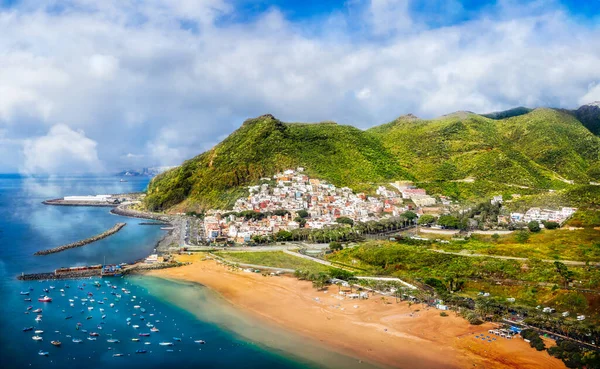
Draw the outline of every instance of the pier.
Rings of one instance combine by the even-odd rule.
[[[83,246],[89,244],[107,237],[117,232],[123,228],[127,223],[118,223],[108,230],[102,233],[89,238],[72,243],[64,245],[49,249],[37,251],[34,255],[46,255],[63,251],[69,249]]]

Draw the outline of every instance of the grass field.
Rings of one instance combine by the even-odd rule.
[[[281,251],[267,251],[265,252],[216,252],[215,254],[229,261],[239,263],[243,263],[298,270],[307,270],[313,272],[327,272],[330,268],[324,265],[312,261],[289,255]]]

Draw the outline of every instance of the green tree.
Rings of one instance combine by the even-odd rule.
[[[336,241],[333,241],[329,243],[329,246],[330,250],[335,251],[342,250],[343,248],[342,244],[341,243]]]
[[[528,231],[524,230],[522,230],[515,233],[515,240],[520,243],[526,243],[529,239],[530,235]]]
[[[539,232],[541,229],[539,223],[536,221],[530,221],[527,225],[528,229],[532,232]]]
[[[563,263],[559,261],[555,261],[554,263],[556,272],[558,273],[563,280],[564,286],[567,287],[568,283],[573,279],[574,273],[568,269],[568,267]]]
[[[418,217],[419,216],[415,213],[411,211],[407,211],[402,214],[403,217],[412,222],[412,221]]]
[[[428,214],[426,214],[419,217],[418,222],[419,225],[429,225],[434,223],[436,219],[436,217],[432,215]]]
[[[551,230],[556,229],[560,227],[560,224],[556,222],[552,221],[547,221],[543,223],[545,228],[549,230]]]
[[[300,210],[296,211],[297,216],[301,218],[306,218],[310,215],[309,214],[306,210]]]
[[[498,241],[500,237],[501,236],[497,233],[494,233],[491,237],[494,242],[498,242]]]
[[[342,224],[349,224],[347,225],[353,226],[354,222],[353,220],[347,217],[338,217],[336,220],[337,223]]]

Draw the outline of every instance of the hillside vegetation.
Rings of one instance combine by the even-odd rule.
[[[367,130],[381,139],[383,143],[413,175],[421,181],[444,181],[472,179],[539,189],[562,188],[568,179],[584,184],[598,177],[598,155],[600,148],[600,140],[571,115],[551,109],[536,109],[529,113],[498,120],[467,112],[461,112],[431,120],[402,117],[390,123]]]
[[[490,114],[494,119],[468,112],[460,112],[429,120],[423,120],[411,115],[402,116],[392,122],[363,131],[353,127],[328,122],[312,124],[284,123],[269,115],[247,120],[241,127],[213,148],[156,177],[149,185],[145,206],[152,211],[198,211],[210,208],[227,208],[232,206],[236,199],[247,194],[246,187],[285,169],[303,166],[309,176],[327,180],[338,186],[348,186],[357,191],[371,191],[374,185],[399,180],[413,180],[432,193],[449,195],[456,199],[477,199],[496,193],[547,194],[549,189],[570,191],[588,185],[579,191],[592,197],[592,203],[597,203],[596,188],[589,188],[588,181],[600,181],[600,139],[583,126],[572,113],[551,109],[536,109],[529,112],[524,107],[511,111]]]
[[[254,119],[248,120],[237,130],[211,150],[185,162],[181,166],[157,176],[149,185],[146,206],[152,210],[165,210],[183,202],[182,207],[186,209],[196,209],[232,206],[235,200],[246,193],[244,187],[283,170],[300,166],[305,167],[309,175],[328,180],[338,186],[351,186],[356,190],[367,189],[374,183],[413,178],[398,163],[394,157],[377,138],[354,127],[327,123],[312,124],[284,123],[268,114]]]

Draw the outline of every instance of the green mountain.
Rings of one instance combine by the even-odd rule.
[[[482,116],[492,119],[503,119],[517,116],[521,115],[526,114],[532,111],[532,109],[524,107],[516,107],[518,108],[513,108],[508,110],[495,112],[486,114],[482,114]]]
[[[152,210],[165,210],[177,205],[177,209],[198,210],[203,208],[226,207],[231,206],[237,198],[246,194],[244,187],[283,170],[300,166],[305,167],[308,175],[328,180],[338,186],[350,186],[358,190],[369,190],[373,183],[412,178],[377,138],[356,128],[328,122],[314,124],[284,123],[269,115],[245,121],[241,127],[212,149],[153,179],[149,186],[145,205]]]
[[[460,112],[430,120],[424,120],[403,116],[392,122],[372,128],[367,131],[380,138],[383,143],[412,174],[421,181],[482,180],[525,187],[542,188],[561,187],[561,182],[572,181],[586,183],[597,177],[596,169],[598,164],[600,141],[576,119],[572,115],[552,109],[536,109],[530,112],[502,119],[492,119],[469,112]]]
[[[572,113],[553,109],[537,109],[527,112],[520,108],[508,113],[494,113],[494,119],[469,112],[458,112],[435,119],[424,120],[412,115],[405,115],[391,122],[363,131],[353,127],[328,122],[312,124],[284,123],[269,115],[247,120],[241,127],[212,149],[154,178],[149,186],[145,204],[148,209],[178,211],[229,207],[240,197],[247,194],[246,187],[287,168],[303,166],[309,176],[325,179],[338,186],[348,186],[357,191],[370,191],[375,184],[404,179],[415,180],[429,191],[464,199],[473,199],[508,190],[524,194],[545,192],[600,180],[600,139],[589,131]]]

